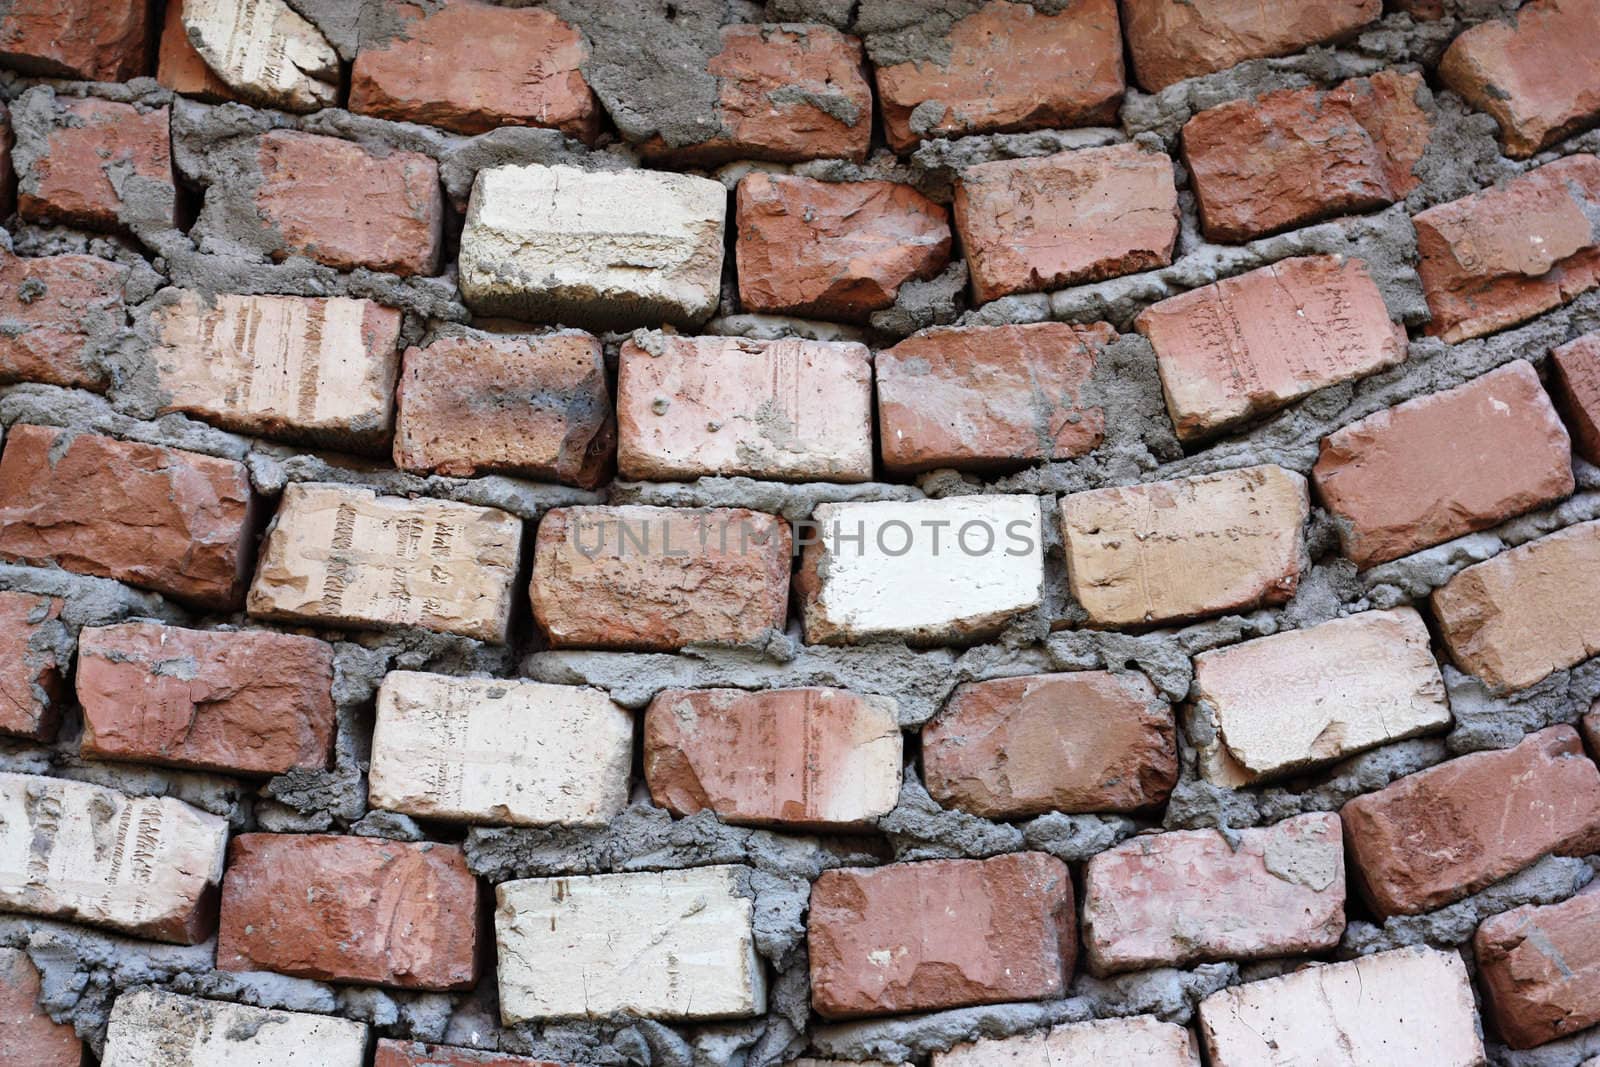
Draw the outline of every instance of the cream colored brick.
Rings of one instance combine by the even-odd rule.
[[[983,1039],[957,1045],[932,1057],[932,1067],[1056,1067],[1067,1064],[1101,1065],[1111,1067],[1201,1067],[1192,1033],[1183,1027],[1161,1021],[1150,1015],[1055,1026],[1050,1030],[1000,1039]]]
[[[185,996],[156,989],[137,989],[118,996],[110,1017],[101,1067],[363,1067],[368,1043],[368,1026],[336,1017],[268,1009]]]
[[[506,639],[520,554],[522,521],[501,510],[426,498],[413,500],[377,495],[370,489],[318,484],[287,485],[263,546],[256,576],[247,599],[247,613],[258,618],[356,629],[411,625],[502,644]]]
[[[386,675],[379,689],[369,782],[369,803],[374,807],[432,819],[490,824],[603,826],[626,807],[632,763],[633,716],[597,689],[514,680],[465,679],[397,670]]]
[[[224,83],[256,104],[304,112],[337,105],[340,75],[339,56],[315,26],[298,14],[285,0],[183,0],[182,23],[186,36],[205,63]]]
[[[137,936],[191,945],[209,937],[215,923],[214,900],[223,872],[227,822],[170,798],[129,796],[116,790],[69,780],[0,772],[0,909],[107,927]]]
[[[741,867],[723,866],[670,871],[536,879],[503,883],[497,889],[496,929],[498,946],[501,1016],[507,1025],[536,1020],[598,1018],[620,1011],[664,1021],[756,1016],[766,1009],[764,966],[755,951],[752,928],[753,901],[740,887],[748,872]]]

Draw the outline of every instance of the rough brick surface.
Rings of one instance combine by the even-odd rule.
[[[1531,318],[1600,285],[1600,241],[1594,236],[1592,219],[1600,208],[1600,157],[1579,154],[1550,162],[1506,183],[1414,215],[1420,261],[1418,269],[1432,314],[1428,332],[1452,343],[1494,332]]]
[[[513,600],[512,586],[521,558],[522,522],[497,509],[424,498],[412,500],[376,495],[371,489],[298,483],[286,487],[262,546],[259,565],[247,601],[247,612],[258,618],[355,629],[413,626],[500,643],[506,640]]]
[[[1062,997],[1071,978],[1077,946],[1072,884],[1065,864],[1043,853],[1023,852],[990,859],[897,864],[874,869],[836,869],[823,872],[813,885],[808,923],[809,962],[813,1008],[829,1019]]]
[[[1125,85],[1120,30],[1115,0],[1080,0],[1053,14],[1001,0],[992,0],[953,24],[946,38],[947,56],[877,67],[876,76],[887,139],[895,151],[907,151],[924,137],[959,137],[971,134],[1114,124]]]
[[[84,1062],[83,1045],[71,1026],[53,1021],[40,1005],[41,981],[39,973],[28,955],[19,949],[0,948],[0,1031],[6,1035],[6,1053],[18,1067],[81,1067]]]
[[[386,1039],[379,1040],[372,1067],[564,1067],[551,1061],[497,1052],[489,1052],[409,1041]]]
[[[921,332],[876,355],[875,370],[880,447],[886,469],[902,476],[939,467],[1002,469],[1033,460],[1064,460],[1090,453],[1104,439],[1105,417],[1091,384],[1103,347],[1117,336],[1108,324],[1039,323],[1019,325],[938,328]]]
[[[81,752],[89,758],[129,760],[234,773],[280,774],[295,768],[324,768],[331,757],[334,729],[334,648],[314,638],[257,631],[199,631],[151,623],[126,623],[113,626],[84,628],[79,637],[76,689],[84,720]]]
[[[1012,818],[1051,812],[1134,811],[1164,803],[1178,777],[1177,745],[1172,710],[1144,677],[1090,671],[996,679],[958,685],[941,714],[922,729],[922,771],[929,794],[946,806],[990,818]]]
[[[1203,775],[1217,784],[1235,786],[1330,763],[1378,746],[1445,727],[1451,722],[1441,671],[1432,654],[1427,626],[1412,607],[1368,612],[1195,655],[1192,694],[1196,718],[1215,736],[1210,744],[1198,744]]]
[[[140,0],[113,4],[100,0],[11,0],[0,13],[0,64],[40,76],[106,81],[124,81],[147,72],[146,44],[150,5]]]
[[[746,311],[773,312],[864,322],[872,312],[892,306],[903,283],[937,275],[948,262],[952,239],[946,210],[909,186],[879,181],[829,183],[808,178],[755,172],[740,180],[737,191],[737,234],[736,253],[740,301]]]
[[[553,647],[589,647],[669,651],[697,642],[740,642],[760,640],[769,629],[782,630],[786,619],[791,555],[789,526],[770,515],[743,509],[686,509],[628,506],[559,508],[548,513],[538,527],[530,591],[534,617]]]
[[[1474,26],[1457,36],[1439,63],[1440,79],[1477,109],[1491,114],[1499,124],[1506,154],[1522,159],[1574,132],[1600,121],[1600,14],[1598,0],[1541,0],[1520,7],[1512,20],[1492,20]]]
[[[634,738],[634,715],[612,703],[601,690],[514,680],[461,679],[409,671],[387,673],[379,689],[368,786],[371,806],[429,819],[489,824],[602,826],[621,812],[627,802]]]
[[[1402,362],[1407,354],[1405,331],[1391,320],[1381,294],[1363,261],[1337,255],[1289,259],[1161,301],[1141,312],[1135,326],[1154,346],[1165,399],[1179,437],[1191,442],[1285,406],[1321,388],[1374,373]]]
[[[1184,1027],[1143,1015],[1062,1025],[1044,1031],[1003,1038],[987,1038],[955,1045],[945,1052],[935,1052],[931,1061],[932,1067],[1053,1067],[1057,1064],[1123,1064],[1144,1067],[1200,1067],[1193,1035]]]
[[[980,163],[961,171],[954,202],[955,221],[967,258],[974,298],[981,303],[1011,294],[1043,291],[1164,266],[1171,263],[1179,219],[1172,161],[1163,154],[1134,144],[1056,153],[1047,157]]]
[[[1600,845],[1600,775],[1572,726],[1560,725],[1532,733],[1511,749],[1470,754],[1403,778],[1382,789],[1347,802],[1341,812],[1356,887],[1379,917],[1416,914],[1449,904],[1519,870],[1547,852],[1586,854]]]
[[[171,226],[176,224],[177,198],[171,156],[168,107],[148,108],[92,98],[56,98],[50,131],[37,157],[19,147],[15,154],[19,177],[17,205],[23,219],[112,231],[134,222]]]
[[[205,63],[232,91],[258,105],[303,112],[336,105],[339,99],[339,57],[320,31],[285,0],[183,0],[182,22],[189,41]]]
[[[0,382],[29,381],[103,391],[109,380],[107,357],[124,320],[122,295],[129,268],[94,256],[73,254],[33,258],[16,257],[0,251]]]
[[[347,981],[409,989],[444,990],[471,988],[477,980],[478,887],[460,848],[331,835],[244,834],[230,844],[217,944],[217,966],[223,970],[267,970],[322,981]]]
[[[1600,331],[1583,336],[1553,350],[1549,364],[1553,388],[1577,453],[1592,464],[1600,464]]]
[[[1310,512],[1304,477],[1270,464],[1206,476],[1070,494],[1060,498],[1060,516],[1071,591],[1095,626],[1137,626],[1183,620],[1264,604],[1282,604],[1294,595],[1304,561],[1304,525]]]
[[[411,151],[391,151],[380,156],[350,141],[287,130],[275,130],[260,137],[258,160],[261,179],[254,198],[255,209],[278,241],[274,260],[298,254],[341,270],[364,268],[404,275],[429,275],[438,271],[444,209],[437,164],[427,156]]]
[[[1546,906],[1521,906],[1483,921],[1472,940],[1487,1009],[1503,1040],[1516,1049],[1536,1046],[1577,1032],[1600,1021],[1600,894],[1588,890],[1560,903]]]
[[[1322,813],[1293,817],[1273,826],[1232,831],[1228,837],[1215,830],[1176,831],[1142,836],[1094,856],[1085,867],[1082,936],[1089,968],[1100,975],[1213,960],[1244,959],[1311,954],[1334,947],[1345,929],[1345,886],[1343,847],[1338,816]]]
[[[545,126],[592,143],[598,133],[600,112],[580,69],[589,53],[579,32],[552,13],[534,8],[510,9],[470,0],[451,0],[434,10],[395,0],[379,0],[395,23],[386,34],[366,36],[353,66],[349,110],[381,118],[428,124],[463,134],[479,134],[504,126]]]
[[[70,664],[69,638],[59,618],[63,603],[60,599],[6,590],[0,593],[0,733],[44,741],[54,741],[67,691],[65,678]]]
[[[618,381],[618,475],[639,480],[684,480],[704,476],[738,476],[789,481],[863,482],[872,479],[873,445],[871,406],[872,354],[864,344],[790,339],[766,341],[729,337],[682,338],[658,335],[622,345]]]
[[[298,1064],[304,1067],[360,1067],[365,1062],[369,1029],[363,1024],[324,1015],[267,1009],[184,996],[154,988],[134,989],[119,996],[112,1010],[102,1063],[107,1067],[245,1067]]]
[[[499,945],[499,986],[501,1017],[508,1025],[530,1020],[602,1018],[621,1011],[656,1019],[732,1018],[761,1014],[766,1004],[766,980],[762,962],[756,955],[752,925],[753,907],[746,868],[721,866],[684,870],[506,881],[497,887],[496,931]]]
[[[1268,1067],[1294,1062],[1361,1067],[1422,1062],[1432,1067],[1480,1067],[1486,1062],[1467,972],[1458,953],[1411,946],[1334,964],[1315,965],[1281,977],[1246,983],[1212,994],[1198,1005],[1198,1029],[1211,1067]]]
[[[1559,670],[1576,664],[1600,652],[1600,522],[1586,522],[1564,529],[1462,570],[1432,595],[1431,604],[1442,638],[1457,666],[1499,691],[1524,688]]]
[[[475,312],[563,323],[597,330],[660,326],[665,321],[684,328],[700,325],[716,308],[720,293],[726,191],[719,183],[695,176],[646,171],[586,172],[569,166],[497,166],[478,172],[474,183],[460,249],[460,288],[464,299]]]
[[[1429,143],[1430,119],[1415,100],[1424,83],[1420,75],[1385,71],[1368,78],[1351,79],[1330,90],[1286,89],[1201,111],[1182,128],[1183,158],[1189,169],[1205,235],[1212,241],[1244,241],[1332,216],[1368,211],[1401,200],[1420,182],[1413,172]]]
[[[617,436],[601,343],[593,336],[576,330],[539,336],[503,337],[486,335],[437,338],[427,345],[405,350],[397,393],[394,462],[400,469],[456,476],[503,472],[591,488],[605,482],[612,470]]]
[[[0,559],[37,565],[54,565],[80,573],[113,578],[204,607],[235,611],[242,603],[253,541],[253,493],[243,464],[175,449],[31,425],[15,425],[6,436],[0,462]]]
[[[98,785],[22,774],[0,773],[0,906],[9,911],[107,927],[136,937],[192,945],[207,939],[215,927],[215,898],[222,875],[228,827],[225,820],[169,798],[136,797]]]
[[[818,644],[851,644],[887,635],[915,645],[960,644],[984,640],[1040,605],[1043,576],[1043,535],[1037,498],[1030,495],[987,495],[909,502],[823,503],[813,513],[812,543],[805,545],[795,583],[807,642]]]
[[[727,25],[720,29],[721,50],[707,62],[706,72],[717,79],[718,97],[715,113],[715,133],[687,144],[673,145],[658,135],[640,146],[647,158],[706,167],[735,160],[799,161],[829,158],[864,160],[870,147],[873,101],[860,42],[825,25]]]
[[[1122,0],[1123,20],[1135,75],[1141,87],[1151,93],[1184,79],[1228,68],[1247,59],[1277,56],[1346,37],[1382,14],[1382,0],[1331,0],[1307,4],[1264,4],[1254,0]]]
[[[367,450],[386,442],[390,429],[399,359],[396,349],[401,327],[401,312],[366,299],[220,295],[210,298],[182,289],[153,313],[155,340],[149,354],[162,411],[178,411],[238,432]]]
[[[1462,386],[1421,397],[1352,423],[1325,438],[1312,474],[1321,502],[1338,520],[1342,551],[1362,568],[1378,564],[1498,523],[1571,494],[1574,487],[1569,436],[1531,364],[1518,360]]]
[[[654,801],[675,814],[686,815],[709,809],[727,823],[805,829],[865,828],[896,805],[900,792],[902,745],[895,701],[826,687],[748,692],[733,689],[667,690],[654,697],[644,718],[644,774]]]
[[[160,33],[156,77],[159,84],[183,95],[196,97],[209,102],[220,102],[236,98],[235,91],[210,68],[189,39],[182,20],[183,0],[168,0]]]

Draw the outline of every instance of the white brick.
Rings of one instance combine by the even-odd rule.
[[[479,171],[474,184],[460,247],[460,286],[467,304],[479,314],[504,315],[529,321],[551,321],[598,330],[659,326],[663,321],[687,328],[701,324],[714,312],[719,299],[727,191],[718,181],[657,171],[588,172],[566,166],[505,166]]]
[[[119,995],[110,1016],[102,1067],[363,1067],[368,1043],[368,1026],[339,1018],[206,1000],[153,989],[139,989]]]
[[[1398,1067],[1479,1067],[1485,1062],[1473,995],[1459,954],[1418,947],[1385,952],[1342,963],[1311,966],[1284,976],[1225,989],[1206,998],[1199,1006],[1199,1028],[1211,1067]]]
[[[462,679],[399,670],[386,675],[379,689],[369,782],[370,805],[425,818],[488,824],[602,826],[622,811],[627,802],[632,761],[633,716],[597,689],[514,680]]]
[[[795,585],[801,591],[807,642],[837,645],[879,635],[899,637],[916,644],[961,643],[992,637],[1014,618],[1039,606],[1043,576],[1043,535],[1038,499],[1030,495],[983,495],[911,502],[824,503],[813,512],[818,542],[807,546]]]
[[[227,821],[170,798],[132,797],[116,790],[68,780],[0,772],[0,909],[81,922],[166,941],[193,945],[209,936],[215,924],[214,896],[223,874]]]
[[[755,951],[751,926],[754,902],[739,889],[746,869],[726,866],[658,872],[534,879],[504,883],[497,888],[496,930],[498,947],[501,1015],[507,1025],[533,1020],[586,1018],[625,1012],[649,1018],[676,1020],[755,1016],[765,1011],[766,993],[763,965]]]
[[[933,1054],[931,1067],[1056,1067],[1067,1064],[1102,1065],[1106,1067],[1201,1067],[1192,1033],[1181,1026],[1161,1021],[1149,1015],[1056,1026],[1050,1030],[1001,1039],[985,1039],[956,1045],[946,1052]]]
[[[264,543],[254,582],[247,598],[247,613],[260,618],[348,628],[416,626],[502,644],[506,639],[520,554],[522,521],[498,509],[425,498],[380,497],[366,488],[294,483],[287,486]]]
[[[208,67],[233,89],[257,104],[305,112],[337,104],[340,74],[339,57],[319,31],[283,0],[183,0],[182,23],[187,37]]]
[[[1207,652],[1195,656],[1195,713],[1217,738],[1201,748],[1201,765],[1206,779],[1232,787],[1297,770],[1324,765],[1389,742],[1412,737],[1449,725],[1450,712],[1439,667],[1431,652],[1429,630],[1414,608],[1372,611]]]

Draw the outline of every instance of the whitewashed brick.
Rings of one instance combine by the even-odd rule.
[[[502,679],[465,679],[397,670],[386,675],[379,689],[369,782],[369,802],[374,807],[432,819],[494,824],[602,826],[626,807],[632,762],[633,716],[598,689]]]
[[[340,78],[339,57],[324,36],[284,0],[183,0],[181,20],[186,36],[205,63],[227,85],[255,103],[295,111],[310,111],[337,104]]]
[[[503,883],[497,887],[496,927],[498,948],[501,1015],[507,1026],[531,1020],[595,1018],[618,1012],[669,1020],[755,1016],[766,1010],[765,972],[754,946],[752,927],[753,901],[740,886],[748,871],[741,867],[723,866],[658,872],[533,879]]]
[[[1043,574],[1043,535],[1038,499],[1030,495],[982,495],[910,502],[823,503],[814,512],[816,542],[806,546],[795,584],[802,596],[806,640],[811,643],[844,644],[881,635],[902,638],[913,644],[963,643],[992,637],[1014,618],[1039,606]]]
[[[719,298],[727,193],[719,181],[658,171],[589,172],[566,166],[506,165],[479,171],[473,188],[460,247],[460,286],[467,304],[478,313],[600,329],[625,329],[669,323],[685,327],[700,325],[714,312]]]
[[[215,924],[213,899],[222,876],[227,835],[227,821],[170,798],[129,796],[114,789],[68,780],[0,772],[0,909],[82,922],[170,942],[194,944],[209,936]]]
[[[1404,1064],[1432,1067],[1481,1067],[1485,1062],[1474,1001],[1464,965],[1458,953],[1415,947],[1374,954],[1347,962],[1313,966],[1279,977],[1232,987],[1208,996],[1199,1006],[1199,1029],[1211,1067],[1393,1067]]]
[[[256,575],[247,599],[247,613],[260,618],[347,628],[416,626],[502,644],[506,639],[520,554],[522,521],[504,511],[447,501],[380,496],[365,488],[299,483],[287,485],[263,545]]]
[[[1068,1064],[1100,1065],[1118,1067],[1201,1067],[1192,1033],[1184,1027],[1160,1021],[1151,1015],[1060,1025],[1049,1030],[1000,1039],[984,1039],[960,1044],[932,1056],[932,1067],[1057,1067]]]
[[[340,1018],[207,1000],[153,989],[139,989],[119,995],[110,1017],[101,1067],[363,1067],[368,1044],[368,1026]]]

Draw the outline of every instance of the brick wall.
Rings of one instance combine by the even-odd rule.
[[[0,1067],[405,1067],[1143,1064],[1572,1067],[1600,1060],[1600,249],[1600,0],[609,0],[0,0]]]

